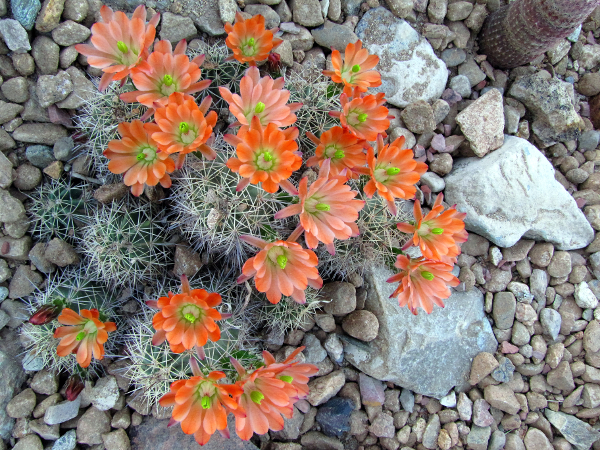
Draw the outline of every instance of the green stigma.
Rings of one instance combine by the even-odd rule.
[[[281,269],[285,269],[286,266],[288,261],[287,257],[283,255],[279,255],[278,257],[277,255],[277,262],[279,266]]]
[[[421,273],[422,277],[430,281],[434,279],[434,275],[430,272],[426,271],[422,271]]]
[[[137,160],[139,161],[143,161],[145,158],[145,154],[143,153],[139,153],[136,157]]]
[[[279,379],[287,383],[292,383],[293,379],[293,377],[288,375],[283,375],[279,377]]]
[[[212,402],[210,397],[208,396],[204,396],[201,400],[201,405],[203,409],[209,409],[211,406]]]
[[[443,228],[434,228],[431,230],[433,234],[439,235],[443,234],[444,230]]]
[[[85,331],[81,331],[81,332],[77,334],[76,339],[76,341],[80,341],[84,339],[87,333]]]
[[[262,102],[258,102],[255,108],[255,113],[258,114],[262,113],[265,109],[266,105]]]
[[[167,86],[171,86],[173,83],[173,78],[171,75],[165,74],[163,78],[163,84]]]
[[[358,119],[361,123],[366,121],[368,117],[368,115],[367,113],[363,113],[359,115],[358,114]]]
[[[273,157],[270,152],[264,152],[263,155],[263,159],[267,162],[269,162],[273,160]]]
[[[185,134],[188,133],[190,128],[188,123],[186,122],[181,122],[179,125],[179,129],[181,133]]]
[[[396,167],[389,167],[386,171],[387,174],[391,176],[392,175],[397,175],[399,172],[400,174],[400,169]]]
[[[193,324],[197,319],[194,315],[190,313],[186,313],[184,316],[185,319],[189,322]]]
[[[352,72],[356,73],[356,72],[360,71],[361,68],[360,67],[357,63],[356,65],[352,66]]]
[[[344,151],[340,150],[338,150],[334,153],[333,158],[336,159],[341,159],[345,157],[345,155]]]
[[[315,208],[319,211],[330,211],[330,205],[323,203],[319,203],[315,205]]]
[[[123,53],[127,53],[129,49],[128,48],[126,44],[122,41],[118,41],[117,44],[117,49]]]
[[[250,395],[251,400],[256,403],[260,405],[261,401],[265,398],[263,394],[261,392],[257,391],[253,391]]]
[[[254,46],[255,44],[255,40],[252,36],[248,41],[248,45],[250,46]]]

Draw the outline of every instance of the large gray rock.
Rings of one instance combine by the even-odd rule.
[[[511,247],[522,237],[551,242],[560,250],[582,249],[594,239],[594,232],[573,198],[555,178],[553,166],[537,148],[524,139],[506,135],[503,146],[482,158],[468,158],[456,161],[450,174],[445,177],[446,189],[446,201],[450,204],[456,204],[459,211],[468,213],[465,220],[466,228],[481,235],[501,247]]]
[[[396,286],[385,281],[393,274],[385,268],[371,268],[365,276],[369,285],[365,309],[374,313],[379,321],[379,333],[377,338],[368,343],[345,339],[345,358],[360,370],[377,379],[394,383],[417,393],[437,398],[443,397],[455,386],[463,386],[468,380],[472,358],[480,352],[495,352],[497,343],[483,309],[483,297],[480,291],[475,289],[467,292],[454,292],[446,302],[445,308],[435,308],[429,316],[422,311],[414,317],[407,308],[400,308],[395,298],[389,298]]]
[[[16,53],[27,53],[31,48],[27,32],[21,24],[17,20],[11,19],[0,20],[0,35],[3,39],[7,47],[12,51]]]
[[[569,442],[579,449],[586,449],[590,448],[592,444],[600,438],[600,432],[596,431],[588,424],[571,415],[560,412],[555,412],[549,409],[545,409],[545,414],[547,419]]]
[[[417,33],[405,20],[396,18],[391,12],[382,7],[377,7],[366,12],[354,31],[369,53],[378,55],[380,60],[376,69],[381,73],[382,85],[374,90],[385,93],[388,102],[402,108],[418,100],[433,101],[440,97],[445,88],[448,76],[448,72],[445,63],[437,57],[428,41]]]
[[[517,79],[509,91],[509,95],[524,103],[533,114],[534,118],[532,129],[534,133],[545,145],[549,146],[561,141],[563,142],[577,138],[584,126],[582,119],[574,109],[575,99],[573,85],[555,78],[545,79],[537,75],[529,75]]]
[[[15,395],[26,378],[26,376],[19,362],[8,354],[0,350],[0,438],[6,440],[11,436],[11,432],[14,424],[14,419],[8,416],[6,409],[7,404]]]
[[[181,2],[182,8],[181,15],[192,19],[197,27],[202,31],[207,33],[212,36],[216,36],[225,34],[224,25],[221,19],[219,9],[218,0],[184,0]]]

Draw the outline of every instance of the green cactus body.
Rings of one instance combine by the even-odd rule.
[[[55,237],[68,241],[73,242],[77,234],[77,224],[84,222],[90,209],[89,202],[91,196],[89,188],[85,185],[79,186],[72,186],[69,181],[60,180],[41,185],[30,197],[31,200],[27,207],[32,223],[32,234],[42,241],[50,240]]]
[[[89,274],[94,278],[112,285],[134,285],[139,282],[149,282],[162,275],[170,261],[172,250],[167,242],[168,236],[162,214],[149,203],[135,203],[129,205],[125,202],[113,202],[111,205],[98,210],[89,218],[79,245],[80,251],[87,256]]]

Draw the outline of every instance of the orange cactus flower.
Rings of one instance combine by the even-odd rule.
[[[398,297],[400,307],[407,306],[413,314],[417,316],[417,308],[422,307],[429,315],[432,311],[434,303],[440,307],[444,307],[443,300],[449,297],[451,293],[448,286],[456,287],[459,283],[459,279],[451,273],[453,266],[442,262],[431,261],[423,258],[412,260],[403,255],[398,255],[395,265],[401,271],[387,280],[388,283],[401,282],[397,288],[390,297]]]
[[[426,258],[437,261],[442,261],[444,257],[449,258],[453,258],[459,255],[461,251],[457,244],[467,241],[468,236],[465,228],[464,219],[467,213],[459,213],[454,206],[445,211],[442,203],[444,195],[440,193],[437,197],[432,209],[424,218],[419,201],[415,201],[414,206],[414,216],[415,220],[414,224],[404,223],[398,223],[397,227],[401,232],[413,234],[413,239],[407,243],[407,247],[413,244],[420,247],[422,255]]]
[[[196,375],[189,379],[176,381],[171,384],[170,391],[159,400],[160,405],[164,407],[174,406],[170,425],[180,422],[182,430],[185,434],[193,434],[198,444],[202,446],[209,442],[210,438],[217,430],[228,437],[227,418],[227,410],[236,410],[238,406],[235,398],[243,394],[243,389],[236,385],[219,384],[218,380],[225,378],[225,372],[214,371],[205,377],[199,372],[194,371]]]
[[[265,30],[265,18],[261,15],[256,15],[248,19],[244,19],[238,11],[235,17],[235,24],[233,25],[229,22],[224,25],[225,30],[228,34],[225,43],[233,52],[233,57],[240,62],[255,66],[257,61],[262,61],[268,58],[270,52],[281,44],[284,41],[273,36],[278,30],[277,28],[270,30]]]
[[[394,199],[398,198],[407,200],[413,198],[416,192],[415,184],[419,181],[421,175],[427,171],[427,164],[414,160],[412,150],[403,148],[405,137],[400,137],[388,145],[384,145],[382,135],[377,137],[378,153],[376,158],[372,148],[367,148],[367,161],[371,178],[362,190],[370,199],[376,192],[382,197],[387,200],[391,210],[395,212]]]
[[[131,123],[119,123],[118,130],[123,139],[119,140],[113,140],[108,143],[108,147],[103,153],[109,160],[108,167],[111,172],[117,174],[125,173],[124,182],[127,186],[131,186],[132,193],[136,196],[142,195],[145,185],[154,186],[159,183],[166,188],[171,187],[171,180],[169,175],[175,168],[175,163],[166,152],[159,152],[158,144],[151,136],[151,131],[147,124],[143,124],[140,120],[136,120]]]
[[[131,20],[121,11],[114,12],[111,8],[103,5],[100,11],[103,22],[95,23],[92,27],[91,45],[87,44],[77,44],[75,47],[78,52],[86,56],[90,66],[102,69],[104,73],[99,84],[99,90],[103,92],[112,80],[124,80],[138,64],[147,58],[148,49],[154,40],[156,26],[160,17],[159,14],[155,14],[148,24],[146,24],[146,8],[141,4],[134,12]]]
[[[332,50],[331,59],[334,70],[327,70],[323,71],[324,75],[331,77],[332,81],[336,83],[343,83],[346,95],[351,96],[353,88],[358,88],[360,92],[366,92],[368,88],[373,87],[381,86],[381,76],[376,70],[372,70],[379,61],[379,57],[375,55],[369,55],[366,49],[362,48],[362,43],[359,39],[356,43],[348,43],[343,58],[338,50]]]
[[[215,321],[221,320],[222,316],[214,307],[221,303],[221,296],[216,293],[209,293],[203,289],[191,289],[186,276],[182,274],[182,292],[178,294],[168,293],[168,297],[160,297],[156,303],[148,303],[152,306],[156,306],[160,310],[153,316],[153,326],[156,332],[153,338],[153,345],[159,345],[166,339],[169,343],[171,350],[176,353],[181,353],[185,350],[193,349],[204,346],[209,339],[214,342],[220,339],[220,329]]]
[[[386,101],[383,93],[379,93],[375,95],[361,95],[356,88],[354,96],[351,101],[348,95],[343,92],[340,96],[340,103],[342,107],[342,111],[334,111],[330,112],[331,116],[339,118],[343,127],[347,129],[359,138],[369,141],[375,141],[379,133],[384,133],[389,127],[390,121],[388,116],[389,110],[383,105]]]
[[[313,364],[294,362],[297,356],[306,347],[299,347],[293,352],[281,363],[277,363],[272,355],[267,351],[263,351],[263,357],[267,369],[271,371],[276,371],[276,376],[290,385],[296,392],[291,396],[293,400],[299,400],[307,397],[309,392],[307,384],[310,377],[318,372],[318,367]]]
[[[220,94],[229,104],[229,109],[241,125],[250,125],[253,117],[257,116],[263,126],[272,123],[279,127],[286,127],[296,122],[296,115],[292,113],[302,107],[301,103],[286,104],[290,96],[290,91],[282,89],[284,85],[284,77],[273,80],[269,75],[261,78],[257,67],[250,67],[240,82],[240,95],[232,93],[224,87],[219,87]]]
[[[329,160],[326,160],[321,168],[318,179],[308,187],[308,176],[302,179],[299,186],[299,192],[300,202],[286,207],[276,214],[274,218],[279,219],[299,214],[301,225],[305,231],[305,238],[308,248],[317,248],[319,241],[325,243],[331,253],[333,250],[333,239],[345,240],[352,236],[356,236],[360,233],[355,222],[359,216],[359,212],[365,205],[364,201],[355,199],[358,192],[351,190],[350,186],[345,184],[346,178],[342,176],[329,178]]]
[[[173,52],[170,41],[162,40],[155,44],[154,49],[147,60],[134,69],[131,75],[133,83],[138,90],[121,94],[120,99],[128,103],[137,102],[150,108],[149,116],[155,106],[166,106],[170,95],[175,92],[180,92],[186,94],[192,94],[206,89],[210,85],[211,80],[198,81],[201,76],[201,66],[204,59],[203,55],[197,57],[191,62],[185,53],[187,46],[186,40],[180,41]]]
[[[294,127],[281,131],[275,124],[271,123],[264,127],[260,123],[259,118],[255,116],[249,128],[245,126],[239,129],[237,136],[228,134],[224,136],[225,141],[236,148],[237,158],[230,158],[226,164],[232,171],[239,173],[242,178],[236,190],[242,190],[250,183],[255,184],[262,183],[262,188],[269,193],[276,193],[280,186],[288,192],[297,193],[295,188],[288,179],[295,170],[299,169],[302,163],[301,157],[296,153],[298,146],[295,140],[298,136],[298,129]]]
[[[179,159],[176,165],[178,169],[183,165],[184,155],[194,151],[200,151],[207,159],[212,160],[216,158],[216,153],[206,143],[211,135],[217,120],[217,114],[213,111],[208,112],[212,98],[208,97],[198,106],[192,96],[176,92],[169,96],[167,106],[159,108],[155,111],[155,122],[148,125],[152,137],[159,145],[160,150],[169,154],[178,153]]]
[[[258,291],[266,294],[268,300],[274,304],[278,303],[283,295],[290,297],[299,303],[306,303],[305,292],[307,285],[319,290],[323,282],[316,267],[318,263],[317,255],[312,251],[304,249],[297,243],[290,240],[269,243],[259,238],[251,236],[240,236],[243,240],[261,249],[257,255],[247,260],[242,269],[242,274],[236,282],[241,283],[253,277]]]
[[[64,308],[60,316],[57,317],[58,322],[66,326],[57,328],[54,333],[54,338],[60,339],[57,349],[57,354],[62,357],[66,356],[71,353],[76,354],[76,359],[79,365],[83,368],[87,368],[91,362],[92,356],[98,360],[102,360],[105,354],[103,344],[108,340],[108,332],[116,331],[116,324],[113,322],[104,322],[100,320],[100,312],[96,309],[88,310],[84,309],[78,314],[70,308]]]
[[[307,159],[306,166],[310,167],[318,165],[321,167],[325,160],[330,159],[330,176],[337,176],[343,173],[350,178],[356,178],[360,175],[358,170],[352,170],[364,166],[366,162],[366,156],[364,152],[364,148],[365,142],[341,127],[335,126],[321,134],[320,138],[316,138],[314,134],[307,132],[307,136],[316,144],[315,155]]]

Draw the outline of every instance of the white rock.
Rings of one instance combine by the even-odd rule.
[[[580,307],[584,309],[591,308],[596,308],[598,305],[598,300],[588,285],[587,282],[583,281],[575,286],[574,296],[576,304]]]
[[[446,186],[445,193],[447,204],[456,204],[459,211],[468,213],[465,220],[466,228],[486,238],[501,248],[513,246],[522,237],[554,243],[556,248],[562,250],[578,249],[586,246],[594,239],[594,231],[572,197],[554,177],[554,168],[544,155],[525,139],[506,135],[504,145],[482,158],[467,158],[455,161],[452,172],[445,177]]]
[[[417,33],[405,20],[396,18],[391,12],[381,6],[367,11],[356,27],[355,32],[369,53],[378,55],[380,59],[377,69],[381,73],[382,85],[373,90],[386,93],[387,102],[402,108],[418,100],[432,101],[437,100],[445,89],[448,76],[448,71],[444,62],[437,57],[428,41]]]
[[[440,404],[445,407],[452,408],[456,407],[457,403],[457,400],[455,391],[453,390],[446,396],[441,399],[440,400]]]
[[[115,376],[108,376],[99,379],[92,390],[91,399],[91,404],[101,411],[106,411],[114,407],[119,397],[119,388]]]

